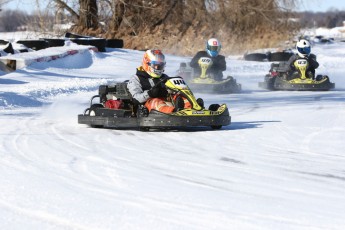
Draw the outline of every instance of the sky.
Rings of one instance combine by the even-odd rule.
[[[37,8],[36,0],[7,0],[5,1],[9,2],[2,6],[4,10],[8,9],[15,10],[21,10],[29,13],[34,11],[38,9]],[[46,3],[50,1],[48,0],[39,0],[37,1],[41,4],[40,8],[44,8],[41,6],[45,6]]]
[[[345,12],[345,1],[343,0],[299,0],[299,7],[298,7],[300,11],[306,11],[323,12],[327,11],[331,9],[344,10]]]
[[[335,85],[335,90],[320,92],[268,91],[257,87],[270,69],[271,62],[246,62],[239,56],[226,56],[227,68],[223,75],[232,75],[242,86],[243,92],[236,94],[202,94],[194,92],[195,96],[203,98],[206,108],[212,103],[227,104],[233,122],[219,130],[203,129],[141,132],[137,130],[96,129],[77,123],[77,116],[89,107],[90,98],[98,92],[98,86],[128,80],[141,62],[144,52],[125,49],[108,49],[105,53],[94,52],[87,47],[74,44],[2,57],[26,62],[26,67],[7,73],[0,71],[0,229],[51,230],[218,230],[270,230],[283,229],[306,230],[345,230],[345,170],[344,140],[345,130],[345,42],[336,42],[332,44],[314,44],[313,49],[320,64],[316,74],[327,74]],[[181,57],[166,54],[166,73],[170,76],[175,76],[181,62],[191,61],[191,57]]]
[[[340,10],[345,10],[345,1],[343,0],[298,0],[299,2],[298,7],[300,11],[306,11],[323,12],[334,8]],[[14,9],[19,9],[23,10],[27,12],[31,12],[36,9],[35,1],[31,0],[13,0],[9,3],[7,4],[2,8],[7,9],[5,8]],[[49,0],[44,0],[39,2],[46,2]]]

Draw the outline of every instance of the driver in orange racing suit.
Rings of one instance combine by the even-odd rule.
[[[144,55],[141,66],[136,69],[136,74],[131,77],[128,83],[127,87],[133,98],[135,104],[144,104],[146,108],[150,111],[153,109],[165,113],[170,113],[175,112],[181,110],[185,108],[190,108],[191,106],[190,102],[186,99],[180,96],[176,96],[171,100],[167,100],[168,92],[160,80],[168,77],[164,72],[166,62],[164,54],[159,50],[147,50]]]

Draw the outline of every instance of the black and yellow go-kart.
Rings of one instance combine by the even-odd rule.
[[[209,58],[205,57],[199,59],[198,63],[201,69],[201,73],[200,76],[195,75],[193,70],[187,62],[180,63],[180,67],[178,73],[188,84],[191,89],[196,92],[205,93],[217,93],[222,94],[239,93],[241,90],[241,84],[238,84],[232,76],[228,76],[224,79],[216,80],[211,76],[207,73],[207,69],[211,67],[213,61]]]
[[[270,90],[284,90],[307,91],[326,91],[334,88],[335,84],[330,82],[329,77],[324,75],[310,76],[307,73],[308,64],[308,60],[300,58],[302,59],[298,59],[293,63],[297,71],[291,75],[288,71],[288,62],[272,63],[271,68],[269,72],[265,77],[263,82],[259,82],[259,87]]]
[[[190,109],[183,109],[169,114],[160,112],[155,110],[148,112],[147,108],[142,105],[136,105],[133,100],[127,88],[127,82],[118,83],[114,85],[101,85],[99,88],[99,94],[91,97],[90,107],[85,110],[83,114],[78,114],[78,123],[100,128],[102,127],[107,128],[138,129],[147,131],[151,128],[158,129],[171,129],[189,127],[210,127],[213,129],[219,129],[223,126],[231,125],[231,118],[226,104],[211,104],[208,109],[198,104],[196,99],[181,77],[172,77],[164,79],[161,83],[167,88],[170,97],[174,94],[179,94],[188,99],[192,106]],[[113,100],[121,100],[122,104],[121,108],[115,109],[105,108],[105,103],[110,98]],[[100,103],[93,103],[94,98],[100,98]]]

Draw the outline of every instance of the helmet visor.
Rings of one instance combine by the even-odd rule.
[[[149,66],[150,66],[155,70],[164,70],[165,66],[165,62],[153,61],[152,60],[149,64]]]
[[[212,46],[208,45],[207,48],[209,51],[219,51],[220,47],[221,46]]]
[[[311,50],[311,48],[310,47],[306,47],[300,48],[302,47],[297,47],[299,53],[304,54],[308,54],[306,55],[310,54]]]

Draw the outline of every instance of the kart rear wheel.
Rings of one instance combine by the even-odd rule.
[[[217,111],[220,106],[219,104],[212,104],[209,106],[209,110],[212,111]],[[211,125],[211,128],[214,129],[221,129],[222,125]]]
[[[101,104],[92,104],[90,108],[89,109],[89,116],[96,116],[96,112],[97,108],[101,108],[105,107]]]
[[[96,116],[97,113],[96,112],[97,108],[101,108],[105,107],[101,104],[92,104],[90,108],[89,109],[89,116]],[[100,125],[89,125],[93,128],[101,128],[104,126]]]

